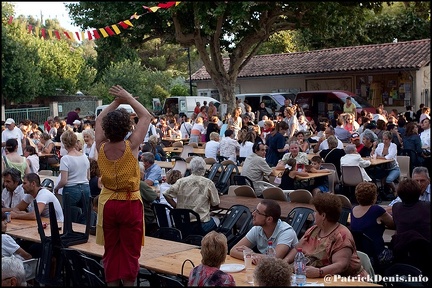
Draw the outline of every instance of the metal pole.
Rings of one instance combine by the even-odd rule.
[[[189,77],[190,94],[191,96],[193,95],[192,88],[191,70],[191,62],[190,53],[190,49],[188,46],[187,50],[188,54],[188,61]]]

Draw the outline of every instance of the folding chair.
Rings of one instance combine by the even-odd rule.
[[[315,221],[314,216],[314,210],[310,208],[304,207],[294,207],[288,215],[285,221],[292,226],[292,227],[296,233],[299,240],[302,236],[303,236],[307,229],[311,227]]]
[[[170,211],[171,217],[174,223],[175,228],[179,229],[181,231],[183,238],[185,238],[190,235],[206,235],[202,227],[202,223],[199,214],[191,209],[179,208],[175,208]],[[196,221],[191,221],[192,217],[196,219]]]

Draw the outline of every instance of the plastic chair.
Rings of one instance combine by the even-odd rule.
[[[83,269],[86,268],[86,264],[83,258],[81,257],[82,253],[77,250],[69,248],[63,248],[61,249],[64,260],[66,275],[65,273],[66,287],[70,282],[70,285],[74,287],[91,286],[90,282],[86,276],[82,272]]]
[[[411,178],[410,173],[411,169],[410,168],[410,157],[408,156],[398,156],[400,155],[396,156],[398,164],[399,164],[400,172],[399,181],[401,181],[405,179]]]
[[[53,192],[54,188],[55,185],[53,180],[48,178],[45,178],[42,182],[40,186],[45,188],[52,192]]]
[[[374,242],[371,238],[361,231],[350,231],[353,236],[357,250],[359,250],[367,254],[368,255],[375,272],[381,275],[385,267],[382,267],[379,262],[379,259],[378,254],[375,250]]]
[[[198,143],[194,142],[187,144],[193,148],[198,148],[199,147]]]
[[[189,143],[188,145],[184,145],[183,148],[183,149],[180,155],[179,156],[184,159],[187,159],[185,158],[189,157],[189,153],[193,153],[193,149],[194,149]]]
[[[184,285],[178,280],[174,278],[167,275],[159,274],[157,274],[157,276],[159,280],[159,287],[187,287]]]
[[[251,179],[246,176],[240,175],[234,175],[233,177],[234,185],[248,185],[252,187],[252,189],[254,189],[254,185]]]
[[[233,164],[228,164],[225,168],[221,175],[220,175],[216,184],[215,185],[218,190],[219,193],[226,194],[228,190],[228,187],[231,186],[233,173],[236,173],[233,175],[239,175],[239,171],[237,165]]]
[[[294,207],[288,215],[285,221],[292,226],[292,227],[296,233],[299,240],[302,236],[303,236],[307,229],[311,227],[315,221],[314,216],[314,210],[310,208],[304,207]]]
[[[177,141],[173,143],[172,146],[173,147],[184,147],[183,143],[181,142],[183,141]]]
[[[205,163],[208,164],[212,165],[212,164],[216,163],[216,160],[214,158],[208,157],[206,158],[204,158]]]
[[[238,156],[236,157],[237,159],[236,158],[237,164],[238,166],[242,166],[246,158],[247,157],[243,157]]]
[[[364,182],[360,167],[356,166],[341,166],[341,178],[342,186],[344,187],[348,187],[348,191],[349,199],[353,199],[354,197],[353,192],[351,192],[351,188],[356,187],[359,183]]]
[[[405,281],[390,282],[392,278],[389,278],[389,281],[382,283],[385,287],[426,287],[426,283],[418,282],[408,282],[408,276],[413,277],[423,275],[422,271],[416,267],[408,264],[402,263],[395,263],[389,267],[385,270],[383,276],[388,276],[386,277],[393,276],[398,276],[399,279],[405,279]],[[393,277],[393,279],[398,279],[395,277]]]
[[[206,235],[202,227],[202,223],[199,214],[191,209],[180,208],[176,208],[169,211],[174,224],[174,227],[180,230],[183,238],[185,238],[190,235]],[[191,221],[192,217],[196,219],[196,221]]]
[[[223,156],[219,155],[217,155],[217,161],[220,163],[226,160],[228,160],[228,157]]]
[[[361,263],[363,267],[373,280],[375,273],[369,257],[367,254],[361,251],[357,250],[357,254],[359,257],[361,261]]]
[[[53,176],[53,171],[51,170],[41,170],[37,173],[40,175],[47,176]]]
[[[103,287],[107,286],[105,282],[99,277],[94,273],[90,271],[85,268],[81,269],[84,273],[84,275],[89,283],[90,283],[89,287]]]
[[[231,206],[223,218],[222,218],[220,223],[216,230],[216,231],[224,234],[227,238],[228,246],[229,251],[239,240],[245,236],[252,226],[252,214],[249,209],[249,208],[243,205],[237,204],[232,206]]]
[[[176,228],[172,227],[160,227],[153,236],[157,238],[173,241],[178,242],[182,242],[182,234],[180,230]]]
[[[240,196],[247,197],[257,198],[257,196],[252,188],[248,185],[242,185],[233,190],[236,196]]]
[[[349,215],[351,214],[352,208],[352,204],[348,197],[344,196],[346,195],[338,194],[334,194],[341,200],[342,204],[342,209],[340,217],[338,222],[346,226],[347,226]]]
[[[313,196],[310,191],[303,189],[297,189],[289,193],[289,197],[291,202],[302,203],[309,204],[313,197]]]
[[[172,225],[171,219],[170,216],[170,212],[173,208],[166,204],[155,202],[151,204],[152,209],[156,217],[157,223],[159,228],[166,227],[171,227]]]
[[[39,258],[30,258],[32,259],[23,260],[24,267],[26,274],[26,281],[29,281],[35,279],[36,275]]]
[[[99,262],[93,258],[90,257],[84,254],[81,254],[80,256],[84,262],[85,268],[93,273],[98,276],[101,280],[105,282],[105,277],[104,266]]]
[[[185,176],[187,169],[187,162],[184,160],[176,159],[175,164],[176,165],[172,168],[175,170],[179,170],[182,174],[182,176]]]
[[[282,201],[288,201],[288,200],[286,196],[282,189],[278,187],[270,187],[263,190],[262,193],[264,199],[270,199]]]

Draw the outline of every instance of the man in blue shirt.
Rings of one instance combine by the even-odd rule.
[[[161,176],[162,172],[162,169],[155,162],[155,155],[150,152],[144,152],[141,156],[141,160],[143,163],[145,168],[143,181],[147,183],[149,186],[153,186],[154,181],[157,180],[160,182],[162,178]]]

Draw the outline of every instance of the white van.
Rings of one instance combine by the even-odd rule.
[[[193,113],[198,101],[202,107],[204,101],[208,102],[207,103],[207,107],[210,102],[213,102],[217,108],[220,113],[219,108],[220,102],[212,97],[198,96],[171,96],[165,100],[163,107],[163,113],[166,113],[168,107],[174,114],[178,114],[180,115],[184,114],[190,117]]]
[[[264,102],[266,109],[270,115],[273,115],[273,111],[278,112],[284,104],[285,99],[291,99],[292,103],[294,103],[295,94],[289,93],[279,92],[277,93],[260,93],[238,94],[234,95],[239,99],[241,99],[243,103],[248,103],[252,108],[254,112],[258,110],[261,102]]]
[[[120,104],[118,108],[116,109],[122,108],[126,109],[129,113],[135,113],[134,109],[128,104]],[[95,116],[97,119],[97,117],[102,111],[104,109],[110,105],[100,105],[102,106],[98,106],[95,111]]]

